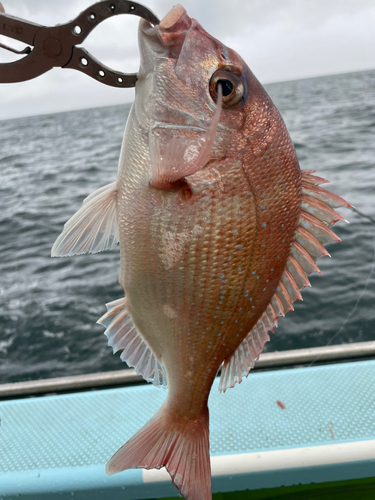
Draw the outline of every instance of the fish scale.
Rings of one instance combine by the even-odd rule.
[[[265,239],[265,248],[258,244],[259,249],[255,251],[253,259],[251,259],[248,251],[241,252],[241,247],[245,245],[234,245],[230,241],[230,253],[234,251],[239,260],[232,262],[237,264],[237,269],[233,276],[233,282],[237,282],[238,293],[233,292],[237,288],[231,282],[231,287],[233,291],[232,295],[236,296],[232,308],[228,311],[223,311],[228,317],[222,316],[221,311],[215,310],[217,318],[215,323],[211,315],[209,319],[213,331],[219,333],[221,337],[221,343],[218,342],[216,350],[216,365],[214,364],[212,371],[216,373],[222,359],[226,357],[249,332],[261,315],[263,310],[269,302],[272,295],[280,279],[282,270],[274,274],[270,288],[271,292],[265,294],[263,290],[265,283],[257,282],[256,278],[259,277],[261,266],[260,262],[263,254],[267,255],[268,251],[267,244],[269,240]],[[260,234],[266,235],[269,234],[269,230],[264,231],[262,225],[268,223],[262,221],[269,221],[269,211],[263,214],[259,208],[261,203],[272,202],[272,186],[268,187],[270,200],[266,199],[262,190],[256,189],[261,186],[259,177],[254,177],[252,173],[246,172],[246,177],[236,181],[237,174],[228,175],[228,193],[235,188],[236,197],[227,197],[233,205],[232,212],[236,212],[236,218],[231,214],[229,217],[224,215],[225,208],[222,202],[219,209],[216,201],[216,210],[222,212],[216,214],[216,227],[219,232],[227,233],[227,229],[223,227],[223,219],[228,218],[230,227],[233,228],[233,223],[238,224],[237,220],[242,209],[242,204],[237,201],[237,197],[239,197],[239,187],[242,186],[247,197],[249,200],[248,192],[251,191],[254,197],[250,201],[256,209],[258,225],[256,225]],[[199,309],[202,315],[204,310],[210,310],[210,306],[214,308],[226,307],[226,300],[221,307],[218,300],[211,302],[208,295],[202,296],[202,292],[206,289],[214,290],[216,283],[207,282],[207,277],[201,274],[198,279],[198,283],[189,284],[184,286],[184,290],[192,290],[194,294],[198,293],[199,296],[193,295],[192,300],[196,302],[203,301],[204,306]],[[163,270],[154,278],[159,284],[159,294],[164,293],[171,296],[175,296],[174,284],[180,285],[181,280],[178,276],[176,279],[164,279]],[[242,258],[245,259],[247,267],[253,267],[259,261],[259,269],[258,276],[249,276],[250,283],[245,285],[238,280],[239,276],[238,268],[242,263]],[[239,306],[239,302],[244,287],[251,287],[251,293],[255,298],[254,302],[256,309],[253,314],[249,314],[247,310]],[[156,221],[153,229],[156,238],[165,231],[176,232],[176,230],[170,227],[166,219],[157,206],[156,211],[155,220],[161,219],[163,223],[160,230]],[[186,363],[181,362],[178,351],[174,351],[174,357],[179,360],[180,369],[182,374],[187,370],[186,364],[189,364],[188,368],[193,371],[198,375],[202,364],[200,357],[195,354],[195,364],[190,362]],[[195,208],[199,205],[199,198],[195,202],[194,214],[168,212],[164,215],[174,220],[179,217],[188,220],[192,216],[199,221],[199,209]],[[124,254],[129,256],[129,262],[135,263],[139,261],[135,258],[132,258],[132,252],[135,248],[142,247],[147,247],[147,241],[140,241],[139,236],[136,244],[134,240],[131,240],[131,247],[128,251],[125,249]],[[151,295],[139,296],[139,291],[137,291],[132,303],[140,302],[148,306],[156,299]],[[207,259],[207,255],[208,245],[205,252],[203,244],[201,251],[191,249],[190,252],[200,256],[201,261]],[[207,199],[209,193],[204,193],[202,200],[203,204],[202,211],[209,211],[210,204]],[[122,161],[129,171],[129,164],[135,165],[137,173],[139,170],[139,164],[134,162],[132,157],[129,162],[125,157]],[[189,323],[191,332],[194,329],[197,312],[194,310],[189,312],[193,319]],[[244,234],[243,240],[250,242],[254,245],[257,243],[255,236],[250,233],[247,239]],[[171,203],[171,198],[170,193],[165,193],[165,199],[160,205],[167,205]],[[185,320],[183,316],[184,312],[182,307],[182,311],[177,310],[177,315],[179,319],[180,323],[184,324]],[[284,269],[289,250],[287,254],[282,256],[279,268]],[[210,234],[211,224],[206,219],[205,224],[205,233]],[[162,299],[155,308],[160,310],[166,301],[166,297],[162,297]],[[152,274],[155,263],[149,268],[144,270],[142,274]],[[248,221],[248,225],[252,225],[254,230],[254,224],[251,217],[245,217],[241,220]],[[148,230],[140,231],[138,226],[138,234],[142,239],[145,234],[149,234]],[[172,331],[168,338],[171,340],[179,331],[178,327],[177,330]],[[145,142],[136,137],[132,142],[139,145]],[[133,276],[133,269],[128,269],[125,275]],[[213,193],[211,205],[215,208],[215,193]],[[189,274],[189,267],[185,261],[183,267]],[[187,231],[182,223],[180,234]],[[205,377],[202,373],[198,380],[202,383]],[[239,327],[243,325],[243,328],[237,328],[236,320],[240,322]],[[156,263],[157,268],[162,267],[160,261]],[[224,254],[223,260],[226,261],[229,255]],[[201,398],[206,399],[209,394],[203,394]],[[225,321],[225,327],[220,324],[223,318]],[[140,329],[147,332],[148,327],[140,328]],[[148,262],[150,257],[148,256],[143,259]],[[187,391],[181,386],[182,393]],[[237,310],[241,308],[243,310],[242,314]],[[273,254],[271,246],[270,250],[272,259]],[[156,347],[157,352],[163,350]],[[239,172],[245,172],[243,167]],[[151,345],[154,340],[154,336],[152,336]],[[184,344],[182,344],[182,355],[183,353]],[[221,240],[218,247],[222,247]],[[124,290],[128,287],[124,283]],[[212,252],[212,247],[216,247],[211,245],[210,251]],[[232,315],[236,313],[237,319]],[[184,335],[182,330],[179,335]],[[220,197],[218,201],[224,201]],[[130,217],[126,213],[125,218]],[[233,336],[233,330],[237,331]],[[225,182],[222,177],[221,183]],[[195,342],[193,342],[193,349],[195,346]],[[207,349],[201,352],[204,354]],[[227,324],[231,322],[231,327]],[[247,247],[248,243],[244,246]],[[267,258],[265,264],[266,267]]]
[[[211,36],[181,7],[177,6],[156,26],[140,21],[141,66],[136,87],[136,99],[128,120],[121,153],[117,181],[96,191],[85,200],[82,207],[65,225],[52,250],[53,255],[71,255],[113,248],[119,241],[121,259],[119,281],[125,296],[106,305],[108,310],[99,320],[114,352],[121,351],[121,358],[156,386],[168,387],[168,396],[160,409],[108,462],[106,470],[109,475],[134,467],[166,467],[179,491],[188,500],[209,500],[211,496],[207,401],[214,378],[221,366],[219,390],[225,392],[249,374],[281,316],[293,309],[293,302],[302,298],[300,290],[309,285],[307,275],[319,270],[314,261],[327,254],[322,244],[339,240],[329,228],[343,218],[332,209],[350,204],[318,186],[325,182],[311,171],[301,172],[293,145],[281,116],[261,85],[240,57]]]
[[[195,308],[190,309],[190,318],[192,318],[188,323],[191,331],[195,325],[198,313],[201,319],[212,301],[210,297],[210,291],[214,290],[216,283],[216,278],[217,274],[211,258],[207,261],[206,266],[208,269],[208,274],[211,276],[206,287],[207,280],[200,275],[199,281],[202,286],[198,287],[194,283],[195,280],[196,268],[191,269],[186,257],[180,270],[177,266],[175,269],[169,270],[169,274],[173,273],[173,277],[169,275],[165,281],[161,279],[160,275],[155,278],[160,284],[160,293],[165,295],[161,297],[159,307],[163,304],[168,303],[169,297],[175,296],[175,283],[178,290],[183,282],[183,290],[192,291],[193,295],[189,295],[189,299],[194,303],[199,305],[199,309]],[[203,241],[198,245],[202,247],[202,251],[198,253],[201,257],[200,261],[208,259],[206,257],[213,254],[208,250],[212,248],[212,244],[207,240],[205,245]],[[201,238],[205,238],[215,232],[215,225],[213,230],[206,232]],[[186,283],[186,277],[190,277],[188,276],[193,275],[192,283]],[[221,262],[227,261],[226,256],[220,255]],[[187,255],[197,254],[197,252],[191,249]],[[196,295],[197,291],[200,296],[203,290],[207,290],[203,297]],[[221,227],[222,223],[218,218],[216,225]],[[176,230],[178,223],[168,229]],[[159,269],[163,267],[162,262],[159,261],[158,265]],[[206,220],[207,227],[210,227],[210,224]],[[201,262],[198,262],[198,267],[201,267]],[[181,323],[184,324],[184,321],[181,322],[181,318],[178,314]],[[182,233],[186,228],[181,228]],[[212,321],[209,316],[207,321]],[[163,223],[163,229],[165,232],[165,226]],[[174,309],[174,303],[170,306]],[[214,301],[215,306],[218,301]],[[201,327],[206,328],[205,324]],[[211,329],[215,330],[214,325]],[[158,229],[154,230],[158,233]],[[184,371],[184,366],[181,370]]]

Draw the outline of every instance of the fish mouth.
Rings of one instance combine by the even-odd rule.
[[[187,32],[190,30],[193,20],[189,17],[184,7],[178,4],[161,20],[159,24],[155,26],[143,19],[140,21],[139,30],[139,37],[141,52],[141,67],[146,73],[150,66],[152,53],[172,59],[177,61],[186,37]]]
[[[170,12],[162,19],[159,25],[160,35],[165,43],[176,35],[181,33],[190,29],[192,23],[192,19],[188,15],[186,11],[182,6],[178,4],[172,8]]]

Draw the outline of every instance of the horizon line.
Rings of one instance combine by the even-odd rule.
[[[121,102],[113,104],[107,104],[100,106],[91,106],[78,108],[74,108],[66,110],[60,111],[51,111],[38,114],[32,114],[19,116],[11,118],[0,118],[0,122],[3,121],[8,121],[40,116],[44,116],[51,115],[74,112],[95,109],[118,106],[126,106],[131,105],[134,101],[130,102]],[[351,74],[368,72],[375,71],[375,67],[371,69],[367,69],[351,71],[346,71],[337,73],[333,73],[310,76],[297,78],[293,78],[285,80],[281,80],[266,82],[259,82],[264,86],[286,83],[295,82],[312,79]]]

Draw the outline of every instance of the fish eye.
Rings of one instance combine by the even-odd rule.
[[[222,79],[217,80],[215,88],[216,93],[218,93],[218,86],[221,85],[222,87],[223,97],[227,97],[228,96],[233,92],[234,86],[232,82],[230,80],[220,78]]]
[[[230,107],[235,105],[240,101],[244,94],[244,86],[240,77],[237,75],[227,70],[219,69],[212,76],[210,80],[209,87],[210,94],[212,99],[216,102],[217,100],[218,89],[219,85],[221,85],[223,96],[222,102],[224,107]]]

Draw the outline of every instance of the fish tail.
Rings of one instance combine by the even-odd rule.
[[[209,418],[207,406],[198,418],[189,420],[168,407],[168,399],[156,414],[128,441],[116,452],[106,465],[106,474],[111,475],[130,468],[160,468],[164,466],[170,474],[173,483],[178,489],[181,495],[188,500],[211,500],[211,474],[209,450]]]

